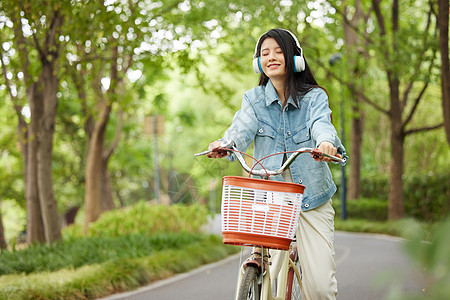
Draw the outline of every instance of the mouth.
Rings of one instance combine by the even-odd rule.
[[[281,65],[277,63],[271,63],[273,64],[269,64],[266,66],[270,69],[274,69],[279,67]]]

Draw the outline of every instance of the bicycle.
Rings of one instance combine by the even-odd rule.
[[[232,176],[225,176],[223,180],[222,203],[221,207],[223,243],[242,246],[240,268],[236,296],[237,300],[249,299],[256,300],[282,300],[301,299],[302,290],[301,275],[301,269],[296,244],[294,237],[301,208],[301,203],[305,187],[300,184],[276,181],[270,181],[270,176],[282,174],[301,153],[309,153],[313,156],[325,156],[337,162],[345,163],[346,159],[339,156],[332,156],[325,154],[314,148],[301,148],[295,151],[276,153],[271,155],[293,153],[278,170],[266,170],[261,162],[265,157],[258,161],[252,157],[256,162],[252,168],[248,166],[242,155],[249,155],[239,151],[231,142],[222,141],[219,149],[234,153],[241,165],[247,173],[261,177],[260,179]],[[254,253],[242,264],[242,254],[245,246],[254,246]],[[196,156],[204,155],[212,151],[208,150],[194,155]],[[262,168],[255,171],[254,167],[259,164]]]

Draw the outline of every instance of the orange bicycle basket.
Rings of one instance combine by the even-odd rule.
[[[295,234],[301,209],[304,187],[303,185],[292,183],[233,176],[225,176],[223,180],[222,203],[222,231],[224,244],[250,246],[261,246],[274,249],[287,250]]]

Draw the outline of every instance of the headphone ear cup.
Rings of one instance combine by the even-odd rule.
[[[303,57],[304,56],[294,56],[294,72],[301,72],[305,70],[305,61]]]
[[[260,61],[260,57],[258,57],[253,59],[253,68],[256,74],[257,73],[263,73],[262,69],[261,68]]]

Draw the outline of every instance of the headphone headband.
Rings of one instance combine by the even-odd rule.
[[[303,57],[303,51],[297,38],[292,32],[286,29],[280,28],[278,28],[278,30],[282,30],[290,34],[291,36],[294,40],[296,45],[300,52],[300,56]],[[267,33],[270,31],[270,30],[261,35],[256,44],[255,49],[254,55],[253,58],[257,58],[257,52],[258,46],[262,37]]]

